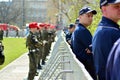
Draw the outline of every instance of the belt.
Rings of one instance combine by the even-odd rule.
[[[31,49],[33,50],[29,50],[29,52],[36,52],[36,49]]]
[[[37,48],[35,49],[30,49],[29,52],[35,52],[40,50]]]

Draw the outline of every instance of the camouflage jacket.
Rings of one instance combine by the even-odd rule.
[[[36,35],[31,32],[30,33],[27,38],[26,43],[26,48],[27,46],[29,50],[35,49],[40,47],[39,46],[43,45],[38,41],[38,40]]]

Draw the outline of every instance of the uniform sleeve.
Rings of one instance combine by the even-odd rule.
[[[92,37],[91,33],[87,30],[81,30],[81,31],[76,33],[76,35],[75,35],[77,40],[80,40],[77,42],[79,42],[85,47],[90,49],[91,51],[91,47],[90,46],[92,42]]]
[[[71,39],[69,34],[66,34],[66,40],[67,42]]]
[[[108,58],[106,70],[106,77],[107,79],[105,80],[120,80],[120,68],[119,70],[120,66],[120,41],[119,39],[119,44],[115,45],[117,44],[114,45],[112,49]],[[117,43],[118,43],[118,42],[117,41]]]
[[[39,43],[39,42],[36,36],[34,34],[31,38],[31,39],[34,44]]]
[[[26,41],[26,49],[29,45],[29,44],[30,40],[29,42],[30,36],[27,36]]]
[[[36,47],[40,47],[42,44],[42,43],[38,41],[37,36],[33,35],[31,41],[32,39],[33,45],[34,43]]]
[[[117,41],[118,39],[119,37],[120,39],[120,30],[116,31],[117,30],[112,30],[112,38],[113,36],[112,40],[113,38],[113,43]]]

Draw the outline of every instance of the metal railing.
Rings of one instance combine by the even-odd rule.
[[[89,74],[86,70],[81,62],[77,60],[70,47],[65,40],[65,38],[63,37],[65,37],[63,32],[61,31],[59,32],[58,33],[57,39],[54,45],[50,54],[51,54],[49,60],[48,59],[47,63],[43,69],[39,78],[39,80],[93,80]]]

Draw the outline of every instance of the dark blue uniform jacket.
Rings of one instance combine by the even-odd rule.
[[[68,32],[66,34],[66,41],[69,42],[67,41],[71,40],[72,33]]]
[[[86,53],[85,49],[88,48],[91,50],[92,49],[88,46],[90,46],[92,42],[92,36],[88,29],[85,28],[82,24],[78,24],[76,27],[76,28],[72,35],[72,45],[71,43],[72,49],[77,58],[81,61],[87,60],[87,61],[91,60],[91,56]]]
[[[120,38],[114,45],[112,49],[108,58],[106,70],[107,76],[106,74],[107,79],[105,80],[120,80]]]
[[[114,43],[120,36],[120,32],[119,25],[114,22],[111,20],[105,17],[102,17],[102,19],[98,26],[98,27],[95,34],[93,38],[92,44],[92,48],[94,56],[94,59],[96,71],[96,73],[100,72],[99,73],[104,76],[105,74],[105,69],[108,56],[112,47]]]

